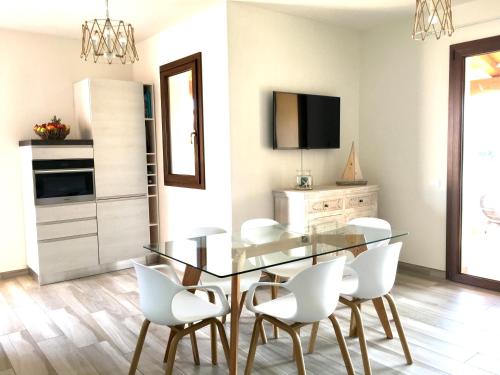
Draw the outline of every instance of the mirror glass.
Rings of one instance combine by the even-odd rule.
[[[192,70],[191,70],[168,77],[169,95],[171,141],[170,143],[172,160],[171,165],[171,173],[175,174],[195,176],[195,168],[195,153],[196,135],[194,127],[195,124],[193,88],[192,81]]]

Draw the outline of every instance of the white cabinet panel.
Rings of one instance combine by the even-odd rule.
[[[97,215],[99,234],[99,262],[102,264],[139,257],[145,254],[144,245],[149,242],[148,218],[148,208],[147,197],[142,198],[130,199],[116,199],[105,201],[101,201],[97,203]]]
[[[93,127],[94,135],[95,177],[96,195],[97,199],[130,195],[147,194],[147,185],[145,153],[146,153],[144,124],[138,124],[127,121],[122,123],[110,121],[105,122],[94,122]]]
[[[145,137],[143,88],[142,84],[136,82],[109,80],[90,80],[90,87],[91,135],[94,141],[95,181],[97,198],[104,198],[142,194],[146,194],[147,190],[146,163],[145,159],[146,147]]]
[[[36,206],[36,219],[37,223],[45,223],[49,222],[82,219],[96,217],[96,202],[86,202],[84,203],[72,203],[60,205],[52,205]]]
[[[48,240],[53,239],[76,236],[86,235],[91,234],[97,234],[97,223],[95,219],[89,219],[87,220],[82,220],[62,222],[51,224],[38,224],[37,227],[38,241]]]
[[[38,147],[34,146],[32,149],[32,156],[33,160],[42,160],[65,159],[93,159],[93,150],[92,146],[62,146],[52,147],[44,146]]]
[[[94,266],[98,265],[98,258],[97,235],[81,237],[44,242],[40,242],[38,246],[39,252],[40,272],[42,277],[46,276],[50,276],[58,272],[66,272],[70,270]]]

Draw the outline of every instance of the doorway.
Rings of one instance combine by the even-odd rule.
[[[449,108],[447,222],[447,279],[494,290],[500,290],[500,36],[450,46],[450,85]]]

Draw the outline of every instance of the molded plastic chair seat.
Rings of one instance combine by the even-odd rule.
[[[297,301],[294,295],[291,293],[286,295],[260,304],[255,306],[252,306],[251,311],[257,314],[264,314],[272,316],[283,321],[288,322],[293,321],[293,318],[297,312]]]
[[[228,314],[230,310],[228,306],[217,304],[213,304],[188,291],[183,291],[174,296],[172,303],[172,313],[178,321],[185,324],[194,322],[214,317],[217,317]]]
[[[340,294],[345,297],[348,298],[350,297],[347,295],[354,293],[358,288],[359,280],[358,275],[350,273],[353,271],[349,270],[348,269],[348,274],[344,273],[341,284],[340,289]],[[346,269],[348,268],[347,266]]]

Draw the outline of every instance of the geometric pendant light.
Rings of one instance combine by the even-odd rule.
[[[134,29],[131,24],[126,24],[122,21],[110,20],[108,8],[108,0],[106,0],[106,19],[97,19],[86,21],[82,24],[82,45],[80,57],[86,61],[90,55],[95,63],[105,63],[109,64],[116,63],[129,64],[139,60],[135,44],[134,33]]]
[[[451,36],[454,31],[453,23],[452,19],[451,0],[416,0],[416,8],[412,38],[416,40],[425,40],[426,36],[433,35],[438,39],[443,35]]]

